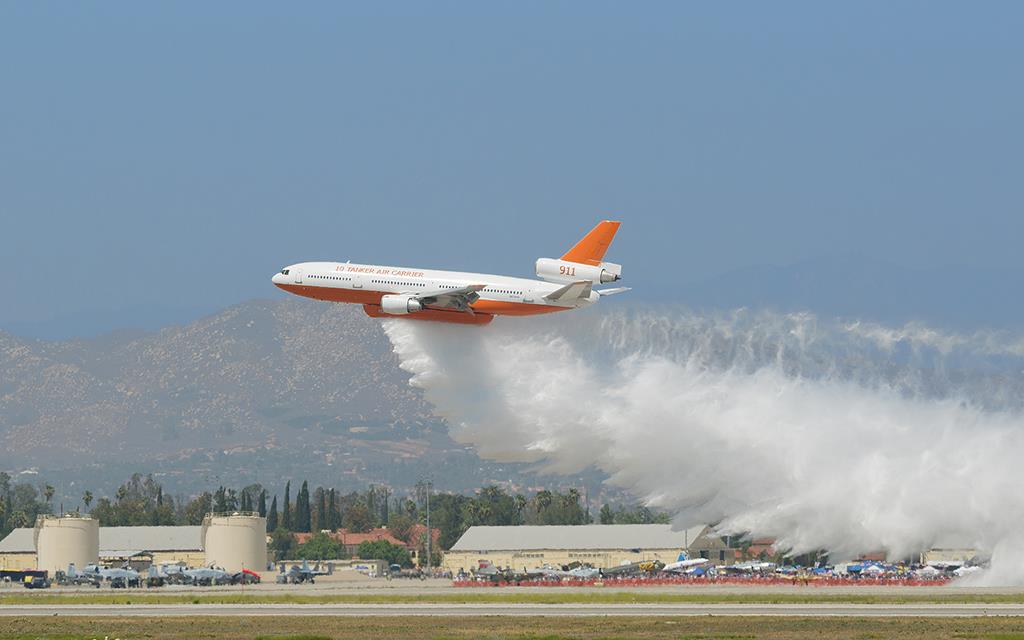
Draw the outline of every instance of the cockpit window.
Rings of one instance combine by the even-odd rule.
[[[282,275],[289,275],[289,269],[282,269],[281,272]]]

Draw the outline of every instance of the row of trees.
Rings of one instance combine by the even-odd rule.
[[[397,497],[388,487],[370,486],[366,491],[342,493],[331,487],[317,487],[311,490],[307,481],[302,481],[293,501],[291,481],[285,484],[282,500],[258,483],[238,489],[224,487],[189,498],[166,496],[161,485],[150,475],[135,474],[119,487],[113,497],[104,496],[95,501],[91,491],[84,492],[81,505],[105,526],[199,524],[208,512],[252,511],[266,517],[269,531],[289,534],[344,529],[353,532],[363,532],[386,525],[394,536],[412,546],[418,542],[410,538],[416,530],[416,525],[425,523],[427,493],[422,486]],[[447,550],[472,525],[579,525],[594,522],[577,489],[564,492],[541,490],[530,496],[510,493],[498,486],[490,485],[473,494],[433,493],[429,494],[431,527],[440,530],[440,546]],[[31,526],[38,514],[52,512],[53,487],[45,485],[41,491],[31,484],[12,482],[10,476],[0,473],[0,534],[18,526]],[[614,508],[606,504],[601,507],[598,517],[601,524],[669,522],[667,515],[644,507]]]
[[[0,472],[0,537],[6,536],[13,528],[33,525],[38,515],[52,512],[52,499],[54,495],[54,489],[51,485],[45,484],[38,488],[33,484],[25,482],[14,482],[11,476],[5,472]]]
[[[346,559],[350,556],[345,545],[323,532],[319,532],[300,545],[295,542],[295,536],[279,528],[272,537],[271,547],[277,559],[302,559],[313,561],[332,559]],[[356,550],[356,556],[361,559],[383,559],[389,564],[396,564],[406,567],[412,566],[412,556],[406,547],[393,544],[386,540],[367,541],[360,542]],[[435,556],[434,566],[439,565],[439,557]]]

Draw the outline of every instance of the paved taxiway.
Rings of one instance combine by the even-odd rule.
[[[623,604],[537,604],[531,603],[465,604],[431,603],[389,604],[189,604],[137,605],[0,605],[0,616],[132,616],[155,617],[206,616],[541,616],[575,617],[582,616],[746,616],[911,617],[941,617],[1024,616],[1024,604],[902,604],[882,605],[823,603],[799,604],[707,604],[685,603]]]

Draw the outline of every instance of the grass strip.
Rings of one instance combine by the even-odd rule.
[[[497,640],[541,640],[668,639],[679,640],[742,639],[774,640],[783,638],[799,640],[889,638],[905,640],[968,638],[995,640],[1024,640],[1024,622],[1013,618],[778,618],[774,617],[616,618],[526,617],[507,618],[439,617],[430,619],[389,616],[342,619],[315,616],[303,617],[220,618],[199,616],[187,618],[21,618],[6,620],[0,631],[0,640],[113,638],[148,638],[156,640],[191,640],[195,638],[287,640],[354,640],[392,638],[423,640],[486,638]]]

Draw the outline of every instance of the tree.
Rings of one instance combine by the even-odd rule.
[[[392,513],[388,522],[388,528],[395,537],[403,542],[410,543],[411,536],[415,523],[411,517],[403,513],[396,512]]]
[[[392,544],[386,540],[377,540],[375,541],[365,541],[360,544],[357,549],[357,554],[360,559],[380,559],[384,560],[390,564],[396,564],[406,567],[412,567],[411,557],[408,550],[404,547]]]
[[[553,497],[551,492],[547,490],[542,490],[537,493],[534,498],[538,512],[542,513],[548,509],[553,504]]]
[[[362,503],[356,503],[347,510],[344,515],[344,523],[346,528],[352,532],[365,532],[370,530],[374,524],[372,515],[366,505]]]
[[[307,542],[297,546],[294,555],[298,558],[312,560],[343,559],[347,557],[347,553],[344,545],[332,538],[327,534],[320,532],[311,537]]]
[[[273,551],[276,560],[292,559],[293,553],[296,546],[293,534],[282,527],[279,527],[272,532],[269,548]]]
[[[278,519],[277,496],[275,495],[272,500],[270,509],[267,515],[267,530],[273,532],[278,528],[279,524]]]
[[[45,484],[43,494],[44,492],[45,501],[49,507],[55,492],[55,490],[53,486],[49,484]]]
[[[286,484],[286,488],[284,496],[283,515],[283,528],[291,532],[292,528],[292,514],[290,502],[290,480]]]
[[[473,523],[469,511],[474,502],[471,497],[459,494],[440,493],[432,495],[431,502],[431,526],[440,529],[439,545],[443,549],[449,549]]]
[[[615,520],[615,516],[610,506],[606,502],[601,508],[599,514],[599,523],[605,525],[610,524],[614,524]]]
[[[516,513],[516,524],[523,524],[524,514],[527,504],[526,498],[521,494],[516,494],[514,498],[514,502]]]
[[[90,507],[94,498],[93,494],[90,490],[86,490],[83,495],[82,500],[87,512]]]
[[[186,506],[184,511],[185,523],[191,525],[198,525],[202,524],[204,518],[212,509],[213,496],[208,492],[204,492],[191,500]]]
[[[264,488],[260,493],[259,501],[258,506],[258,513],[260,517],[267,517],[267,504],[266,500],[267,496],[267,492]]]
[[[327,528],[334,532],[341,527],[341,516],[338,506],[336,492],[334,488],[332,488],[329,493],[328,502],[328,524]]]
[[[297,497],[294,518],[294,526],[293,530],[299,532],[309,532],[311,528],[311,521],[310,498],[307,481],[303,481]]]
[[[224,513],[228,511],[227,491],[224,486],[220,486],[215,492],[213,498],[213,506],[212,511],[220,513]]]
[[[317,501],[317,507],[315,515],[315,529],[318,531],[329,528],[327,522],[326,493],[322,487],[318,487],[315,492]]]

